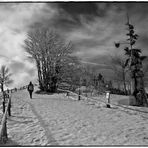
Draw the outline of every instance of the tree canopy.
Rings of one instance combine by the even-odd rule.
[[[55,92],[59,81],[64,78],[63,75],[67,69],[67,68],[71,63],[72,65],[72,45],[70,42],[66,43],[66,41],[56,32],[47,28],[43,27],[39,28],[36,28],[29,32],[28,35],[27,39],[25,41],[25,48],[26,50],[33,59],[35,60],[38,72],[38,78],[41,91],[42,90],[48,91],[51,92]]]

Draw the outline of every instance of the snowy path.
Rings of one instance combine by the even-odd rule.
[[[46,139],[44,128],[41,127],[38,119],[35,115],[27,102],[27,101],[22,100],[20,97],[13,97],[12,100],[12,116],[10,117],[8,117],[8,136],[9,140],[7,145],[23,145],[27,146],[34,145],[46,145],[48,140]],[[18,95],[13,95],[16,96]]]
[[[28,97],[26,90],[17,93],[13,95],[12,117],[8,120],[9,126],[9,136],[11,140],[14,144],[23,145],[63,145],[75,146],[86,145],[92,146],[99,145],[148,145],[148,117],[142,117],[140,113],[132,111],[122,111],[116,108],[110,109],[102,107],[96,107],[92,103],[84,101],[77,101],[71,100],[67,98],[62,94],[48,95],[40,95],[34,94],[32,101]]]

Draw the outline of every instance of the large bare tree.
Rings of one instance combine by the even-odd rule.
[[[48,29],[44,27],[39,27],[41,28],[35,28],[28,33],[28,36],[26,40],[25,41],[25,48],[27,52],[31,55],[31,59],[32,58],[35,60],[38,72],[38,76],[39,84],[40,88],[42,91],[55,92],[57,88],[57,84],[60,79],[61,79],[62,73],[62,68],[66,66],[66,62],[72,52],[71,44],[69,43],[65,43],[64,39],[60,38],[62,37],[54,31]]]

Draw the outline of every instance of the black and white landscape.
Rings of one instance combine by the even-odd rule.
[[[1,92],[0,103],[0,146],[99,146],[148,146],[148,116],[148,52],[148,2],[109,2],[18,2],[0,3],[0,88]],[[4,143],[2,136],[4,117],[7,113],[7,105],[11,97],[11,116],[7,116],[7,137]],[[29,82],[33,83],[34,87],[32,99],[29,95]]]

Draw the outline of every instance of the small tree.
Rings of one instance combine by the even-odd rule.
[[[64,82],[65,82],[70,85],[70,89],[74,91],[78,86],[79,88],[80,80],[80,79],[82,76],[83,75],[82,70],[83,67],[82,67],[78,58],[76,57],[69,57],[65,62],[64,66],[63,64],[64,67],[62,69],[61,78],[59,82],[59,83]]]
[[[133,91],[132,94],[135,96],[136,100],[136,104],[139,106],[148,106],[147,97],[144,86],[144,82],[143,79],[144,75],[142,67],[142,63],[146,56],[142,56],[141,54],[142,50],[135,47],[134,46],[138,38],[138,36],[135,32],[134,30],[134,26],[129,23],[129,18],[128,21],[126,25],[128,28],[128,33],[126,34],[128,38],[127,39],[129,46],[124,48],[125,52],[125,53],[128,57],[128,58],[125,63],[125,66],[129,68],[130,72],[131,79]],[[120,43],[115,43],[115,46],[118,48],[120,45]]]
[[[5,112],[5,97],[4,90],[4,86],[7,86],[13,82],[14,81],[10,79],[10,78],[12,74],[10,73],[8,68],[4,65],[3,65],[0,70],[0,80],[1,90],[3,98],[3,112]]]
[[[83,76],[84,80],[85,79],[86,88],[87,92],[89,90],[91,94],[91,96],[94,90],[96,85],[97,85],[96,74],[95,67],[88,65],[84,65]]]
[[[117,55],[112,57],[111,58],[111,68],[114,72],[115,74],[115,78],[118,82],[123,84],[123,86],[125,94],[127,94],[126,79],[127,70],[125,66],[125,62],[124,58],[123,58],[118,55],[117,57]]]
[[[100,72],[97,77],[98,85],[99,91],[102,92],[104,88],[105,84],[104,78],[102,74]]]

